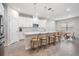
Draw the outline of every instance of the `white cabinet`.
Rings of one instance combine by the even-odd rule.
[[[4,8],[2,4],[0,2],[0,15],[4,15]]]

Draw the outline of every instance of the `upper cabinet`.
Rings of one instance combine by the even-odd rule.
[[[4,15],[4,8],[1,2],[0,4],[0,15]]]

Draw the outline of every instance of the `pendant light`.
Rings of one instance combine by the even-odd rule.
[[[34,23],[38,24],[38,15],[36,5],[38,4],[34,3],[34,10],[33,19]]]
[[[48,8],[48,17],[49,21],[52,21],[53,17],[53,12],[55,11],[51,9],[53,8]]]

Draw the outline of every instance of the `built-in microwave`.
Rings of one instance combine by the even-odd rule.
[[[39,24],[33,24],[33,28],[38,28],[39,26]]]

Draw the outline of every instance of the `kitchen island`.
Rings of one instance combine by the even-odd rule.
[[[52,32],[24,32],[24,37],[25,35],[24,39],[25,37],[24,41],[25,45],[25,49],[27,50],[31,48],[30,42],[33,36],[37,34],[45,35],[43,34],[48,33],[54,33]]]

